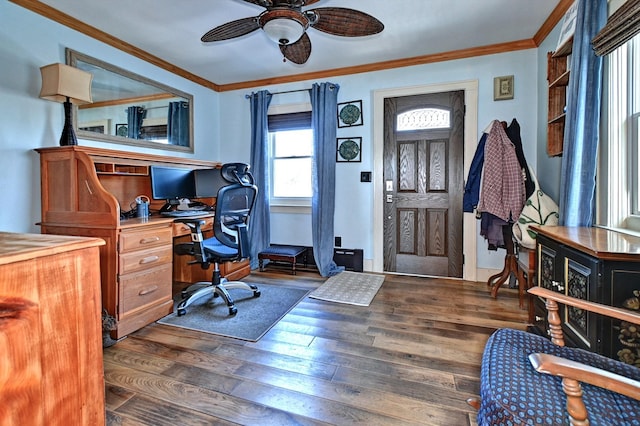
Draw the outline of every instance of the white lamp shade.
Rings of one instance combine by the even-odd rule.
[[[45,99],[58,102],[65,102],[68,98],[73,104],[80,105],[92,102],[91,89],[91,84],[93,76],[91,73],[60,63],[55,63],[40,68],[42,79],[42,85],[39,97]]]
[[[263,24],[263,29],[269,38],[273,41],[281,45],[292,44],[299,40],[302,36],[305,30],[304,26],[299,22],[295,20],[287,18],[274,18]]]

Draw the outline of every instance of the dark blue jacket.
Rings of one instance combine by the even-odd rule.
[[[469,173],[465,187],[465,191],[463,197],[463,212],[473,212],[477,206],[479,201],[480,186],[484,160],[484,148],[487,137],[487,133],[484,132],[479,142],[470,167]]]

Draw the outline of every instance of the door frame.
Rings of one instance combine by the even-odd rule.
[[[374,157],[373,188],[374,192],[373,201],[373,248],[372,271],[383,273],[383,204],[384,200],[383,183],[384,116],[384,99],[389,98],[451,91],[464,90],[464,95],[466,109],[464,121],[464,176],[467,176],[478,142],[478,80],[468,80],[464,81],[429,85],[423,85],[400,88],[373,90],[373,151]],[[464,213],[463,218],[463,253],[465,261],[463,267],[463,280],[476,281],[477,273],[477,220],[473,214]]]

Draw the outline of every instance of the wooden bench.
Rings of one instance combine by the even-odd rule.
[[[260,271],[264,271],[264,259],[268,260],[272,262],[284,262],[292,264],[292,274],[296,275],[296,269],[297,259],[306,252],[306,247],[302,246],[280,245],[270,245],[268,248],[258,254],[259,264]],[[306,263],[306,257],[305,259],[305,265]]]

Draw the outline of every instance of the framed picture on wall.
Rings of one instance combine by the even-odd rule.
[[[336,162],[361,162],[361,151],[362,137],[353,137],[351,138],[337,138],[337,145]]]
[[[116,124],[115,127],[115,135],[118,136],[124,137],[128,137],[128,126],[125,122],[120,124]]]
[[[501,100],[508,100],[514,98],[514,75],[508,76],[494,77],[494,101]]]
[[[338,124],[338,128],[346,127],[350,127],[363,125],[362,110],[362,100],[358,100],[352,101],[337,104]]]

